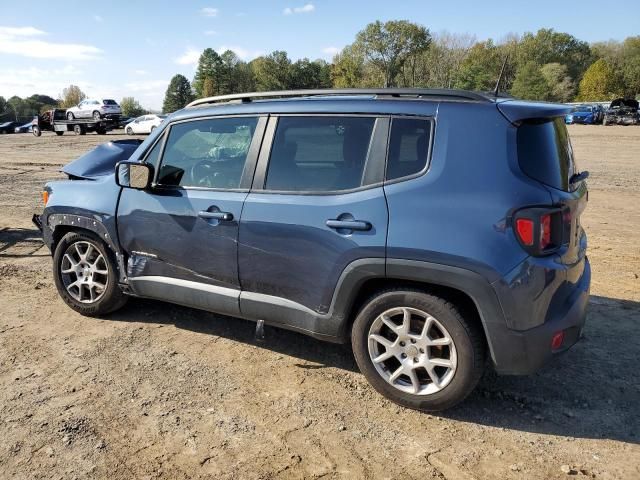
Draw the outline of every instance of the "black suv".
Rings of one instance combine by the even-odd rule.
[[[586,172],[577,171],[564,120],[570,106],[526,102],[465,91],[408,89],[352,89],[244,94],[202,99],[173,114],[141,144],[133,140],[105,144],[64,168],[71,180],[47,183],[45,213],[35,218],[54,257],[54,278],[61,297],[75,310],[88,316],[103,315],[122,307],[129,296],[157,299],[287,328],[333,342],[351,342],[359,368],[378,391],[403,406],[440,411],[462,400],[475,386],[488,361],[501,374],[528,374],[578,340],[584,323],[589,292],[590,270],[580,216],[587,202]]]

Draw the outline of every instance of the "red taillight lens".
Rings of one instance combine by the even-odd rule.
[[[529,246],[533,246],[534,232],[534,224],[533,220],[526,218],[520,218],[516,220],[516,232],[521,242],[525,245]]]
[[[562,346],[564,339],[564,331],[559,331],[554,334],[552,338],[551,345],[552,350],[556,350],[560,348]]]
[[[540,249],[545,250],[551,243],[551,214],[545,214],[540,217]]]

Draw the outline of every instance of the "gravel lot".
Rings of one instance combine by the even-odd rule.
[[[570,126],[570,131],[580,168],[591,170],[590,202],[582,221],[588,231],[593,272],[592,297],[584,340],[535,376],[519,378],[486,374],[477,390],[459,408],[442,415],[429,415],[397,407],[374,392],[357,369],[348,349],[284,331],[268,328],[266,342],[257,345],[253,339],[254,324],[157,302],[131,301],[125,309],[105,319],[87,319],[73,312],[58,298],[51,276],[51,260],[29,218],[40,209],[40,190],[46,180],[59,177],[58,168],[106,138],[98,135],[35,138],[30,134],[0,136],[0,477],[22,479],[131,478],[417,478],[464,479],[640,478],[640,377],[637,373],[640,348],[640,127]]]

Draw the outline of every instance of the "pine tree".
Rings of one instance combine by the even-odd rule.
[[[221,93],[222,62],[221,57],[216,51],[211,48],[206,48],[200,56],[197,69],[193,81],[193,88],[198,98],[206,96],[204,92],[205,81],[210,78],[213,83],[213,90],[210,94],[215,95]]]
[[[194,99],[190,83],[187,78],[180,74],[176,74],[171,80],[167,90],[163,104],[163,113],[170,113],[183,108]]]

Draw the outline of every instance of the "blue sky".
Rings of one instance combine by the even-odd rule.
[[[134,95],[146,108],[159,108],[169,80],[176,72],[192,78],[198,56],[206,46],[218,50],[230,48],[246,61],[277,49],[286,50],[293,59],[304,57],[330,59],[336,51],[353,40],[356,33],[372,20],[406,19],[425,25],[433,32],[445,31],[475,35],[479,39],[499,39],[510,33],[521,33],[547,27],[568,32],[585,41],[618,39],[640,34],[640,0],[524,1],[425,0],[347,1],[330,0],[226,1],[124,1],[92,2],[88,0],[37,1],[2,1],[0,8],[0,94],[6,98],[13,95],[26,96],[36,93],[56,96],[70,83],[78,84],[89,96],[108,96],[118,100],[127,95]]]

